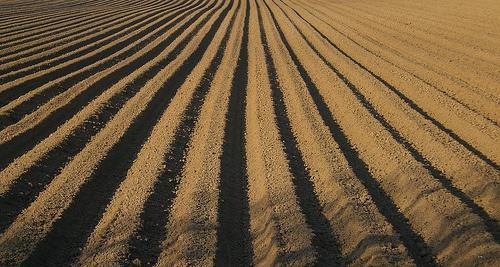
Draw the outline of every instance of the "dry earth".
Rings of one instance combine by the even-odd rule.
[[[422,0],[416,1],[394,0],[115,0],[0,0],[0,265],[52,266],[67,265],[200,265],[234,266],[239,265],[335,265],[500,266],[500,0]]]

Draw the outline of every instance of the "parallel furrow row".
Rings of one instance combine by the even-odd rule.
[[[500,264],[500,176],[498,70],[498,19],[491,17],[500,6],[489,0],[474,2],[447,0],[432,4],[430,0],[406,3],[400,1],[268,0],[115,0],[111,1],[89,0],[6,0],[0,3],[0,260],[1,266],[253,266],[495,266]]]

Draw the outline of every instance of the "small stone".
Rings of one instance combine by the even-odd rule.
[[[132,263],[133,266],[141,266],[142,265],[141,261],[137,258],[133,260]]]

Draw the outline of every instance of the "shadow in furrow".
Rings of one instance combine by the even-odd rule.
[[[249,5],[247,0],[245,18],[241,48],[233,79],[228,111],[226,115],[226,123],[221,156],[221,169],[219,191],[217,245],[215,261],[215,266],[248,266],[252,264],[253,253],[250,232],[250,219],[248,199],[248,178],[246,168],[245,143],[245,116],[247,81],[248,59]]]
[[[44,6],[33,6],[33,4],[38,4],[43,1],[37,1],[39,2],[34,2],[30,4],[26,3],[25,8],[19,9],[21,8],[10,9],[8,10],[12,12],[7,12],[7,14],[14,15],[21,17],[30,17],[34,14],[40,14],[49,13],[53,14],[54,10],[63,11],[71,10],[75,7],[91,4],[96,1],[84,1],[78,2],[70,1],[72,2],[66,1],[62,1],[67,3],[63,4],[55,3],[51,3],[50,5],[46,5],[46,1]],[[8,7],[10,7],[10,3],[7,3]],[[73,4],[67,4],[71,2]],[[59,13],[60,14],[63,12]]]
[[[71,45],[63,50],[58,50],[42,57],[37,58],[32,61],[19,63],[4,69],[0,70],[0,75],[7,75],[12,72],[23,68],[28,67],[40,62],[44,62],[51,58],[71,52],[82,46],[90,44],[94,44],[103,39],[111,35],[127,29],[141,21],[140,16],[148,13],[153,16],[158,17],[158,15],[164,14],[169,10],[168,7],[160,7],[154,12],[146,9],[137,11],[137,15],[136,19],[127,21],[127,15],[117,17],[113,20],[105,23],[108,23],[106,31],[101,33],[86,40],[84,39],[85,35],[81,36],[78,35],[67,38],[65,43],[80,39],[80,42]],[[20,48],[16,50],[10,51],[6,54],[2,55],[4,58],[0,59],[0,64],[11,64],[20,59],[36,55],[44,51],[57,47],[57,40],[56,42],[49,40],[50,41],[43,42]],[[87,33],[87,35],[100,32],[97,28],[93,32]],[[119,26],[114,29],[111,28],[115,26]],[[175,10],[174,5],[171,10]],[[124,25],[120,25],[120,24],[128,23]],[[43,47],[47,44],[51,45]],[[177,4],[178,8],[181,6]]]
[[[33,35],[26,34],[17,38],[10,40],[1,45],[0,51],[4,53],[0,56],[5,58],[0,60],[1,64],[8,63],[29,55],[34,55],[44,50],[39,46],[48,45],[45,49],[50,49],[58,46],[86,36],[91,33],[84,33],[90,29],[101,27],[102,24],[106,24],[110,22],[110,15],[119,15],[130,11],[135,12],[139,15],[156,9],[151,6],[144,5],[139,9],[134,10],[128,9],[114,10],[103,15],[104,14],[99,15],[99,19],[95,19],[98,17],[87,18],[88,20],[79,23],[77,27],[65,25],[63,29],[51,29],[52,32],[44,34],[44,30],[38,31],[35,29],[29,29],[28,32],[36,31],[37,32]],[[168,8],[174,8],[181,5],[178,2],[174,5],[170,4],[169,5],[165,4],[161,6],[156,6],[157,11],[164,10]],[[82,16],[97,15],[96,11],[83,13],[78,14],[81,18]],[[22,47],[16,47],[19,45],[35,41],[39,41],[38,42]],[[99,22],[99,24],[89,27],[90,24],[95,22]],[[119,18],[112,19],[114,21],[125,16],[119,16]],[[61,34],[57,38],[53,38],[56,34]],[[42,26],[37,28],[45,28],[46,24]],[[81,27],[83,23],[85,26]],[[115,26],[117,23],[113,23]],[[13,34],[18,35],[19,33]]]
[[[12,27],[12,25],[6,26],[0,26],[0,34],[3,38],[7,38],[11,36],[19,34],[24,33],[46,27],[73,20],[83,15],[91,14],[93,11],[82,12],[76,11],[71,11],[69,12],[64,12],[63,14],[53,15],[49,16],[49,19],[43,17],[31,18],[30,22],[25,23],[25,21],[16,21],[13,23],[16,27]],[[0,21],[1,24],[5,23],[5,21]],[[13,5],[9,5],[10,8],[14,7]],[[0,8],[6,8],[1,6],[0,6]],[[26,24],[29,24],[28,27]]]
[[[43,24],[33,28],[20,30],[13,34],[4,35],[0,33],[3,38],[13,36],[10,40],[0,43],[0,51],[8,51],[6,49],[10,47],[15,47],[20,44],[36,41],[44,38],[52,38],[32,45],[28,47],[24,47],[16,51],[18,52],[49,43],[51,43],[52,47],[59,44],[63,44],[78,38],[84,37],[90,33],[84,33],[90,29],[102,27],[112,21],[118,20],[120,18],[131,15],[134,12],[139,15],[145,11],[149,11],[157,9],[172,8],[181,4],[180,2],[174,3],[169,2],[162,5],[155,5],[151,3],[147,3],[139,9],[126,8],[114,9],[103,9],[84,12],[70,18],[60,19],[60,22]],[[56,38],[53,38],[56,34],[62,34]],[[12,54],[12,50],[7,53]],[[119,16],[114,18],[112,16]],[[95,23],[95,25],[90,24]]]
[[[373,72],[346,53],[346,52],[339,47],[313,25],[299,14],[296,10],[290,7],[294,12],[298,16],[313,29],[326,41],[343,55],[353,62],[357,66],[366,71],[373,77],[380,82],[387,88],[394,93],[400,98],[409,106],[418,113],[437,127],[437,128],[446,133],[453,139],[464,147],[477,157],[479,158],[496,170],[500,170],[500,167],[493,161],[481,152],[468,143],[451,130],[447,128],[440,122],[433,118],[428,114],[420,107],[413,101],[405,95],[399,90],[391,84],[378,75]]]
[[[30,34],[26,34],[19,36],[19,33],[14,34],[18,36],[0,44],[0,51],[6,51],[8,55],[25,50],[52,42],[60,42],[66,38],[70,37],[71,38],[78,37],[79,33],[89,30],[92,23],[96,23],[95,27],[100,27],[100,24],[107,23],[112,16],[121,14],[116,11],[105,14],[96,14],[95,12],[93,17],[88,16],[93,14],[87,14],[87,19],[81,21],[81,17],[75,20],[74,18],[69,24],[61,25],[57,28],[47,28],[39,30],[32,30]],[[35,41],[39,41],[29,46],[21,47],[20,49],[14,50],[16,48],[20,45],[26,44]],[[46,38],[50,38],[48,40],[40,41]],[[60,34],[60,36],[54,38],[54,36]],[[86,25],[83,28],[82,25]]]
[[[191,138],[204,101],[214,77],[217,69],[223,57],[225,48],[228,40],[230,31],[227,31],[223,38],[215,56],[209,66],[205,71],[200,83],[197,87],[191,100],[176,131],[174,140],[171,146],[171,150],[167,152],[164,158],[166,168],[158,178],[154,186],[153,192],[146,201],[141,218],[142,224],[139,228],[136,234],[130,241],[130,246],[129,261],[139,260],[143,265],[150,266],[155,264],[162,250],[161,244],[166,235],[166,227],[171,205],[176,195],[175,191],[179,183],[179,177],[184,167],[188,145]],[[190,57],[189,62],[199,62],[204,53],[197,53]],[[233,27],[236,16],[236,12],[232,17],[228,29]],[[215,34],[216,28],[212,28],[208,34]],[[220,19],[226,17],[227,11],[218,18]],[[226,8],[229,8],[235,3],[233,2]]]
[[[283,42],[307,87],[320,115],[330,131],[334,139],[338,144],[345,157],[355,174],[367,189],[378,209],[385,217],[399,235],[402,241],[407,248],[410,255],[417,265],[428,265],[437,266],[435,259],[431,249],[419,234],[412,229],[408,221],[400,211],[397,206],[383,189],[379,182],[371,175],[365,162],[360,158],[359,154],[354,148],[336,120],[332,116],[318,89],[302,65],[286,39],[273,13],[270,11],[274,23]]]
[[[2,213],[0,217],[0,233],[2,233],[15,219],[20,212],[29,205],[60,171],[68,161],[69,162],[78,152],[80,152],[95,134],[104,127],[105,123],[111,119],[125,103],[129,99],[137,92],[130,87],[128,87],[110,101],[111,104],[107,105],[90,119],[86,121],[81,125],[69,136],[60,144],[41,159],[37,164],[30,168],[16,180],[8,192],[0,196],[0,209]]]
[[[439,88],[423,78],[416,74],[408,71],[380,56],[364,46],[345,33],[335,28],[328,22],[321,18],[316,14],[312,14],[311,11],[306,9],[308,13],[309,13],[317,19],[321,21],[327,25],[332,29],[337,32],[341,35],[358,46],[362,49],[376,57],[405,72],[409,75],[412,76],[418,80],[445,95],[452,100],[462,106],[488,121],[497,127],[500,124],[483,114],[475,108],[456,97],[445,90]],[[372,38],[364,36],[369,40],[374,42],[381,46],[385,46]],[[284,4],[295,11],[296,10],[287,3],[282,1]],[[408,59],[408,58],[396,51],[397,54],[402,57]],[[470,86],[472,85],[460,79],[459,80],[465,83]]]
[[[69,120],[72,116],[80,111],[90,102],[122,79],[136,70],[157,56],[171,44],[180,34],[200,17],[202,13],[199,13],[173,33],[163,40],[160,44],[128,64],[114,71],[96,82],[64,106],[53,112],[44,119],[36,126],[17,136],[5,143],[0,145],[0,151],[2,151],[2,156],[0,159],[0,169],[4,168],[16,158],[27,152],[57,129],[62,122]],[[140,75],[134,82],[140,81],[144,85],[148,79],[156,74],[165,66],[175,58],[176,53],[170,53],[170,55]],[[190,33],[188,39],[193,37],[195,33]],[[204,11],[210,9],[214,4],[205,8]],[[183,46],[187,42],[182,42]],[[198,25],[197,29],[202,26]]]
[[[283,95],[279,84],[277,72],[274,64],[265,33],[259,4],[257,4],[259,11],[259,22],[261,33],[261,39],[263,43],[266,63],[272,91],[272,95],[279,133],[285,150],[288,162],[289,168],[293,176],[293,180],[300,207],[305,216],[306,221],[314,234],[312,242],[315,249],[318,254],[316,265],[343,265],[344,263],[340,249],[340,245],[332,232],[332,228],[328,220],[322,212],[322,207],[314,189],[310,174],[303,159],[296,140],[293,134],[291,124],[288,117]]]
[[[459,199],[463,203],[474,213],[480,217],[485,225],[488,232],[493,236],[497,243],[500,242],[499,226],[498,221],[493,218],[481,207],[462,191],[453,185],[450,179],[447,177],[426,158],[407,140],[379,113],[354,84],[349,80],[325,58],[323,56],[296,26],[295,24],[283,10],[278,6],[294,26],[295,28],[311,48],[321,59],[348,87],[356,98],[383,127],[390,133],[393,138],[407,150],[437,181],[453,195]]]
[[[30,31],[37,31],[37,35],[41,35],[48,32],[52,30],[56,30],[62,27],[67,26],[75,25],[75,23],[82,25],[90,20],[79,20],[83,16],[88,19],[88,16],[93,14],[97,16],[90,18],[93,19],[102,14],[96,14],[95,11],[88,11],[79,13],[74,11],[72,12],[66,12],[60,16],[51,17],[52,20],[46,20],[37,25],[35,24],[31,26],[33,27],[21,28],[18,27],[22,26],[21,23],[15,23],[15,27],[11,27],[8,31],[2,31],[2,27],[0,27],[0,34],[3,39],[11,37],[14,39],[9,39],[0,43],[0,46],[3,46],[13,41],[18,40],[22,38],[26,38]],[[21,37],[17,38],[12,36],[23,34]],[[114,13],[110,15],[118,14]],[[120,11],[124,10],[117,10]]]
[[[122,61],[135,54],[167,31],[174,25],[183,18],[178,18],[168,25],[164,27],[154,35],[142,41],[134,47],[129,48],[127,51],[122,51],[119,55],[114,55],[103,62],[95,66],[81,72],[70,75],[60,82],[49,87],[42,91],[8,111],[6,114],[0,114],[0,130],[2,130],[9,126],[18,122],[27,115],[33,112],[41,106],[49,101],[53,98],[69,89],[73,86],[97,73],[105,70],[113,66],[118,62]],[[148,29],[126,40],[133,42],[145,35],[148,31]],[[168,17],[167,19],[171,19],[187,10],[182,10]],[[117,52],[116,48],[121,48],[120,43],[116,46],[114,46],[113,51]],[[119,77],[114,71],[111,75],[115,77]],[[88,48],[92,51],[95,47]],[[123,43],[124,47],[129,44]],[[134,68],[128,67],[129,71]],[[57,63],[49,63],[53,65]],[[104,77],[100,79],[107,79]]]
[[[60,144],[52,150],[35,165],[29,169],[17,179],[10,190],[0,197],[0,207],[2,211],[0,218],[0,232],[3,232],[13,221],[20,212],[29,205],[60,171],[64,166],[68,162],[85,146],[96,133],[102,129],[105,125],[119,110],[124,105],[126,101],[133,97],[145,84],[151,78],[176,57],[178,54],[199,30],[210,17],[207,17],[188,35],[186,39],[182,42],[164,59],[154,68],[150,69],[110,99],[111,100],[92,116],[80,125]],[[203,14],[201,13],[185,25],[190,25]],[[171,35],[172,41],[180,33]],[[101,86],[110,86],[107,84]]]
[[[116,40],[157,19],[168,12],[173,12],[177,9],[181,10],[190,5],[185,4],[173,6],[169,8],[160,8],[154,12],[148,10],[140,12],[134,13],[132,18],[140,18],[135,20],[128,18],[129,14],[123,16],[115,19],[111,24],[106,26],[107,29],[125,22],[123,21],[132,20],[125,24],[114,29],[110,29],[106,32],[74,44],[62,49],[46,55],[0,70],[0,76],[6,75],[0,78],[0,85],[34,73],[40,70],[45,70],[73,59],[78,58]],[[31,51],[10,59],[9,61],[14,61],[21,58],[25,58],[47,50],[52,48],[46,47]],[[63,55],[64,57],[50,62],[50,60]],[[144,18],[139,17],[149,13],[149,17]],[[106,40],[102,40],[116,33],[116,35]],[[74,51],[83,47],[86,47],[78,52],[74,53]],[[31,67],[42,62],[43,64],[35,67]],[[22,71],[18,71],[28,67],[32,68]],[[96,24],[95,31],[99,31],[99,28]],[[33,47],[38,47],[43,44],[37,44]],[[66,41],[69,42],[74,40],[72,39]],[[0,64],[5,64],[5,61]]]
[[[176,16],[187,10],[189,10],[191,6],[182,9],[164,18],[145,29],[140,33],[127,38],[112,46],[89,57],[81,59],[68,65],[37,77],[27,80],[0,93],[0,105],[4,105],[9,102],[36,88],[56,79],[69,75],[76,71],[77,71],[102,59],[106,58],[110,55],[124,48],[131,43],[136,41],[148,33],[156,29],[169,22],[170,22],[168,28],[172,27],[176,24],[170,21]],[[83,76],[80,74],[72,75],[71,79],[72,85],[78,80],[73,77]],[[152,36],[148,43],[158,36]],[[88,73],[86,77],[90,76],[90,69],[85,72]],[[128,24],[129,27],[133,27],[135,24]],[[183,20],[180,16],[176,21]],[[97,71],[95,70],[91,72],[93,74]],[[143,22],[142,25],[146,25]]]
[[[212,40],[223,19],[229,10],[229,5],[217,19],[203,39],[199,47],[171,77],[154,96],[144,111],[140,113],[117,143],[112,148],[94,172],[88,182],[84,184],[60,219],[54,223],[52,230],[37,246],[36,250],[29,257],[24,264],[36,266],[45,265],[69,265],[79,254],[81,248],[92,232],[104,212],[107,205],[135,159],[142,145],[147,139],[156,123],[185,79],[196,65]],[[176,51],[175,56],[180,51]]]

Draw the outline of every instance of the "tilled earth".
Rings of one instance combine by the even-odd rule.
[[[500,0],[461,1],[341,0],[44,0],[0,0],[0,265],[53,266],[79,265],[238,266],[255,265],[334,266],[341,265],[500,266],[500,15]]]

